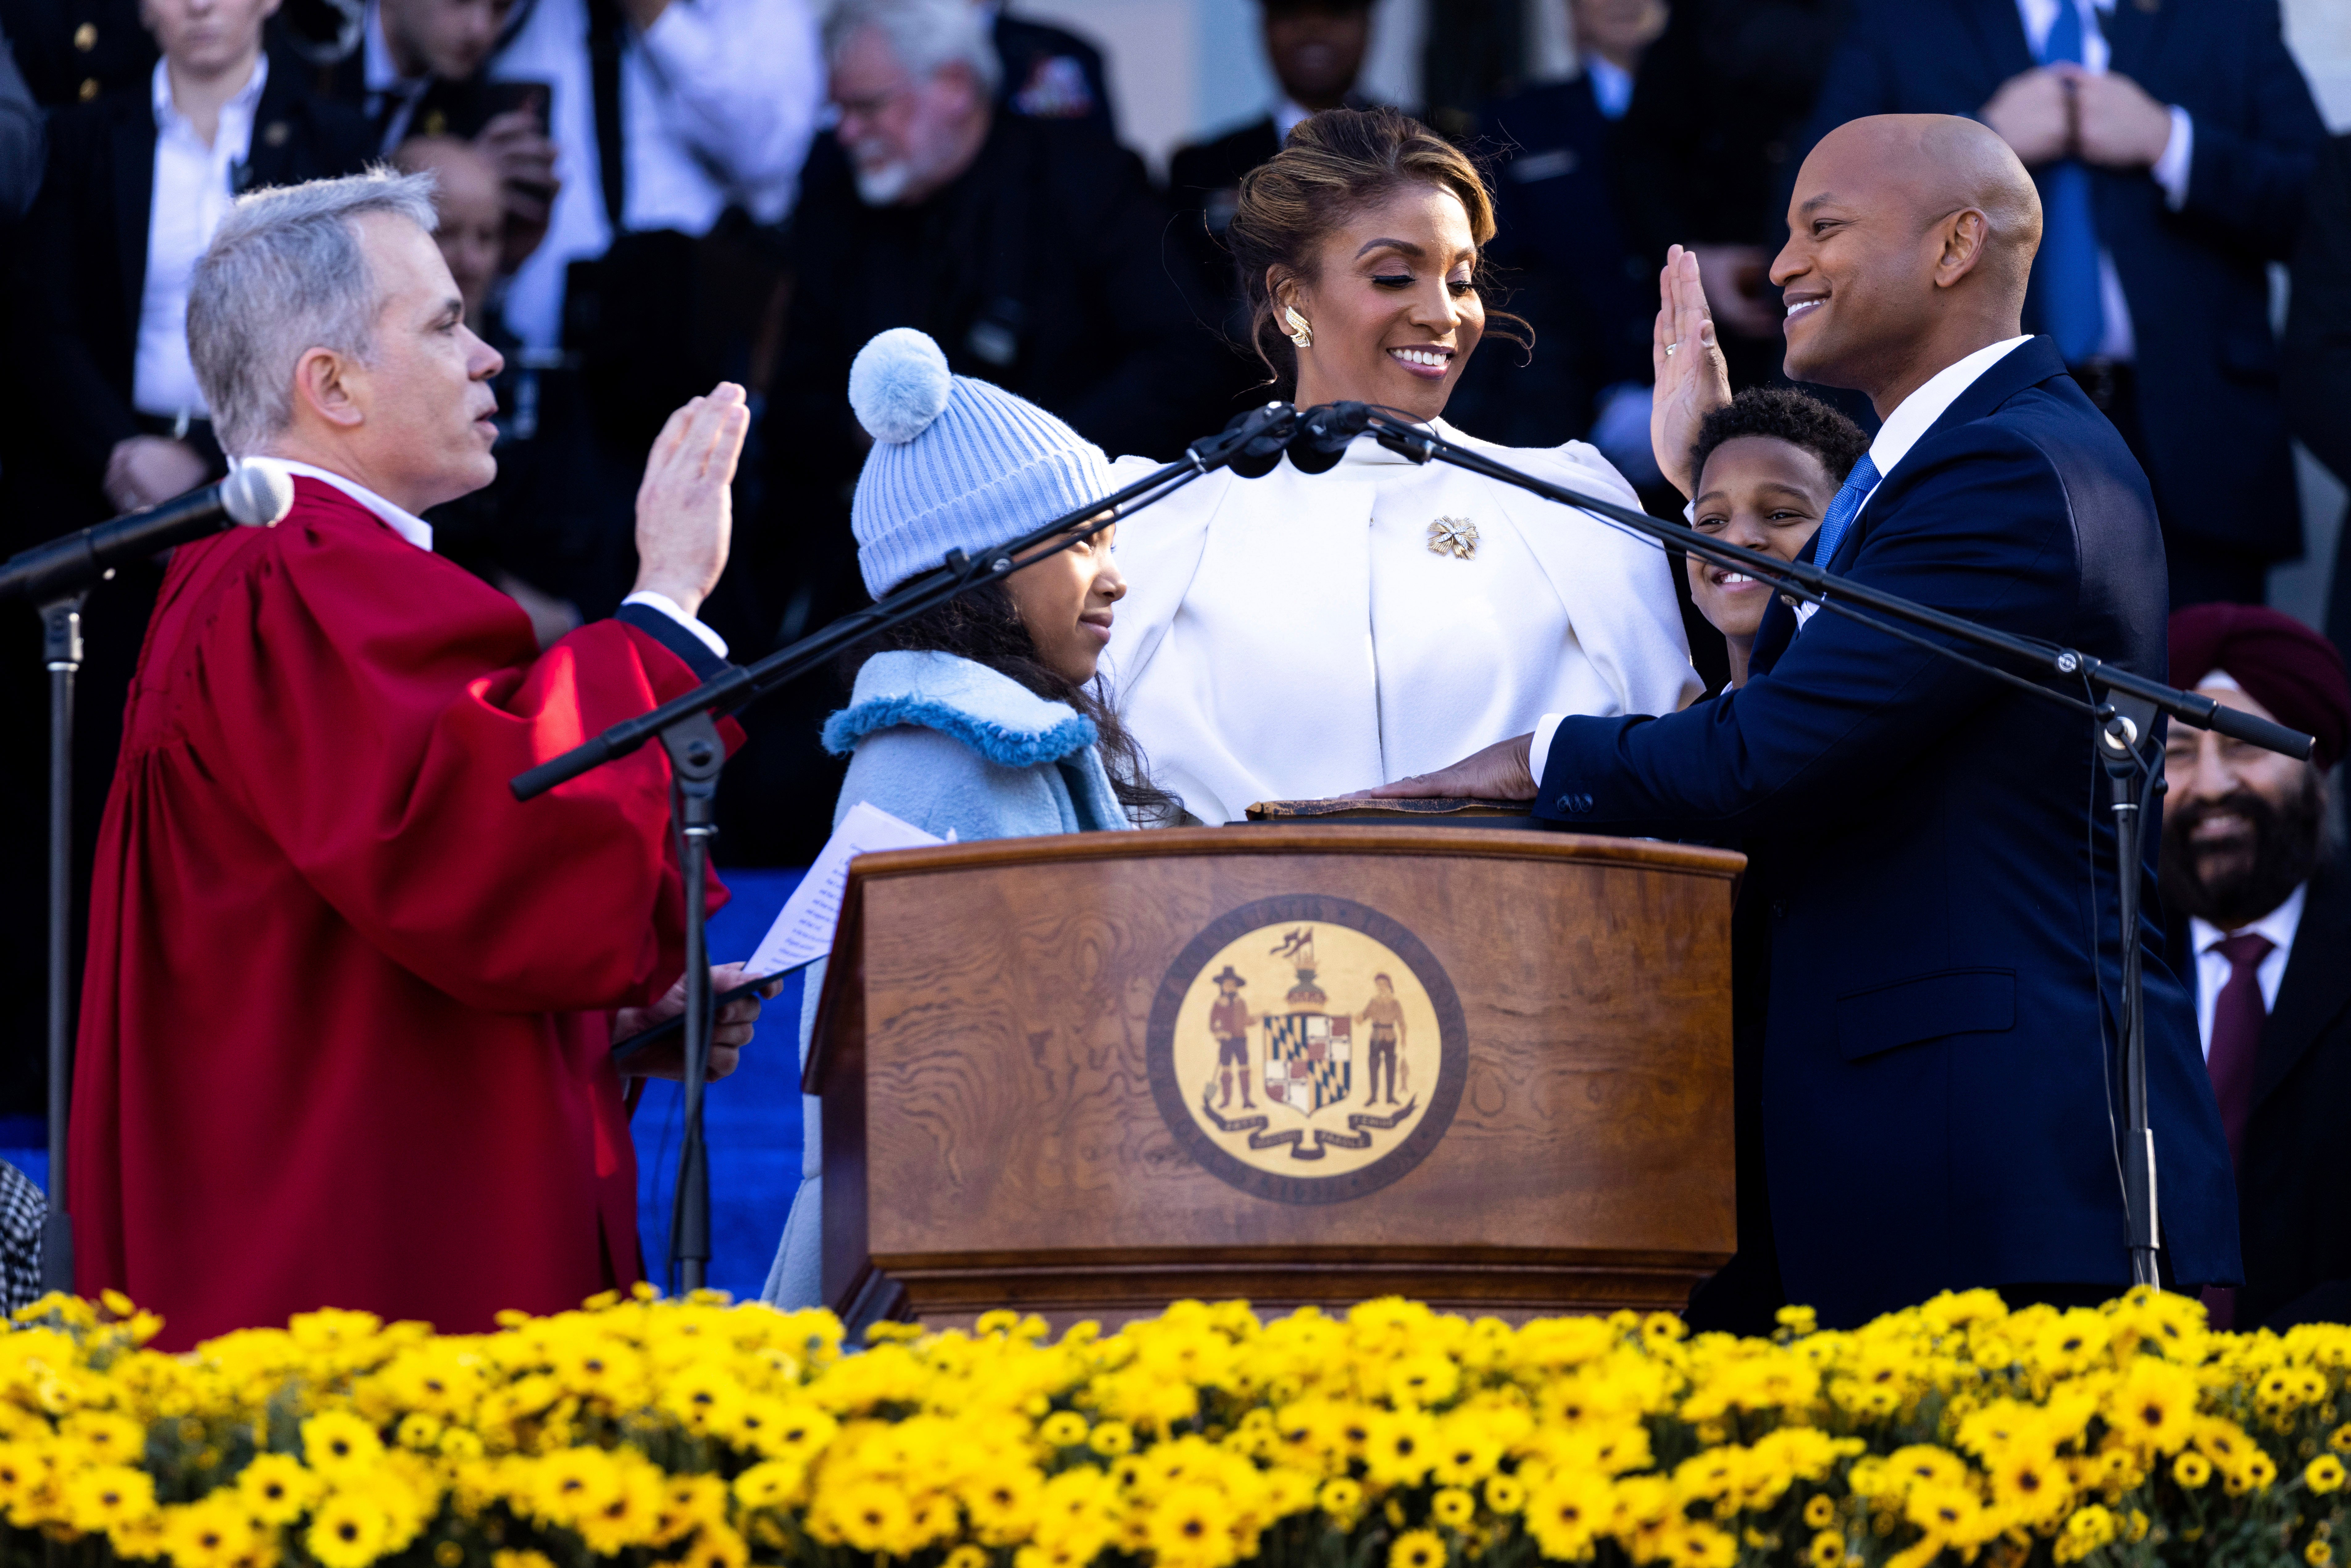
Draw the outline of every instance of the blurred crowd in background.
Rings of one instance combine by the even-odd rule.
[[[171,497],[225,472],[189,365],[182,323],[191,267],[237,192],[390,162],[438,175],[442,245],[474,327],[504,353],[496,485],[432,514],[436,549],[511,593],[546,640],[612,612],[632,582],[635,478],[666,411],[724,376],[746,383],[759,412],[738,488],[734,562],[702,615],[747,660],[862,603],[847,505],[865,446],[844,397],[849,359],[877,330],[913,325],[944,346],[955,369],[1032,398],[1113,453],[1165,458],[1282,387],[1244,345],[1238,291],[1220,240],[1241,177],[1312,111],[1356,103],[1376,15],[1371,0],[1260,0],[1262,47],[1279,93],[1260,118],[1175,151],[1163,180],[1123,141],[1102,51],[1084,37],[981,0],[0,0],[0,215],[10,277],[0,322],[0,552]],[[1533,352],[1497,340],[1473,361],[1447,418],[1468,433],[1520,446],[1592,440],[1661,511],[1680,512],[1647,447],[1656,271],[1669,243],[1696,249],[1738,386],[1778,379],[1781,304],[1769,277],[1796,166],[1826,129],[1867,113],[1934,110],[1985,119],[2042,177],[2048,227],[2028,328],[2050,333],[2147,467],[2164,523],[2176,602],[2262,600],[2269,570],[2304,545],[2289,437],[2351,476],[2351,139],[2331,140],[2271,0],[1427,0],[1416,112],[1485,161],[1499,198],[1487,298],[1533,327]],[[735,864],[803,864],[820,842],[839,775],[813,737],[841,692],[815,679],[758,709],[723,790],[721,856]],[[121,708],[161,569],[123,571],[91,596],[78,736],[77,828],[85,860],[111,774]],[[38,857],[26,852],[0,890],[0,998],[28,1040],[41,999]],[[21,615],[0,653],[0,684],[21,727],[44,711],[37,624]],[[41,750],[28,727],[0,762],[4,820],[41,821]],[[1573,47],[1567,79],[1531,80],[1531,8],[1551,6]],[[2351,643],[2351,573],[2338,572],[2326,632]],[[30,1080],[0,1082],[0,1111],[31,1107]],[[2272,274],[2289,268],[2291,313],[2277,329]]]

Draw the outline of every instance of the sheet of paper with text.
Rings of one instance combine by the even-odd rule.
[[[953,841],[940,838],[862,801],[852,806],[786,903],[745,968],[747,975],[765,977],[802,967],[828,956],[838,924],[851,861],[859,854]]]

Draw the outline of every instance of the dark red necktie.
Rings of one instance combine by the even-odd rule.
[[[2259,966],[2275,945],[2266,936],[2249,931],[2222,939],[2215,947],[2231,966],[2230,977],[2215,998],[2207,1062],[2234,1166],[2241,1166],[2243,1138],[2252,1103],[2259,1042],[2266,1019],[2266,1007],[2259,978]],[[2214,1287],[2202,1292],[2213,1327],[2225,1330],[2233,1326],[2234,1290]]]
[[[2233,1164],[2241,1159],[2243,1135],[2252,1107],[2258,1046],[2266,1018],[2266,1008],[2258,975],[2259,966],[2274,946],[2269,938],[2252,931],[2225,938],[2215,946],[2231,966],[2231,975],[2215,999],[2207,1061]]]

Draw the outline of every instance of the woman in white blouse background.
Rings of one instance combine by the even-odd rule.
[[[1122,523],[1117,553],[1130,587],[1106,660],[1121,713],[1147,752],[1155,779],[1207,823],[1238,821],[1254,800],[1332,797],[1444,767],[1496,737],[1530,732],[1545,714],[1671,713],[1698,695],[1667,559],[1656,548],[1593,517],[1440,463],[1416,466],[1363,436],[1327,474],[1304,475],[1286,458],[1262,479],[1217,473]],[[1246,177],[1227,239],[1252,302],[1258,347],[1278,375],[1293,368],[1298,405],[1358,400],[1403,413],[1542,478],[1635,507],[1632,487],[1588,444],[1519,450],[1477,442],[1437,417],[1488,323],[1477,286],[1479,248],[1494,233],[1490,198],[1474,165],[1454,147],[1401,113],[1332,110],[1302,121],[1279,156]]]

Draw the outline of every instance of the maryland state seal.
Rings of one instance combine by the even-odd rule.
[[[1278,1202],[1342,1202],[1378,1190],[1410,1172],[1444,1134],[1458,1105],[1467,1074],[1467,1036],[1458,999],[1446,973],[1421,942],[1395,920],[1360,904],[1327,895],[1301,894],[1260,900],[1228,913],[1194,938],[1168,971],[1155,999],[1145,1044],[1155,1103],[1170,1130],[1205,1168],[1238,1188]]]

